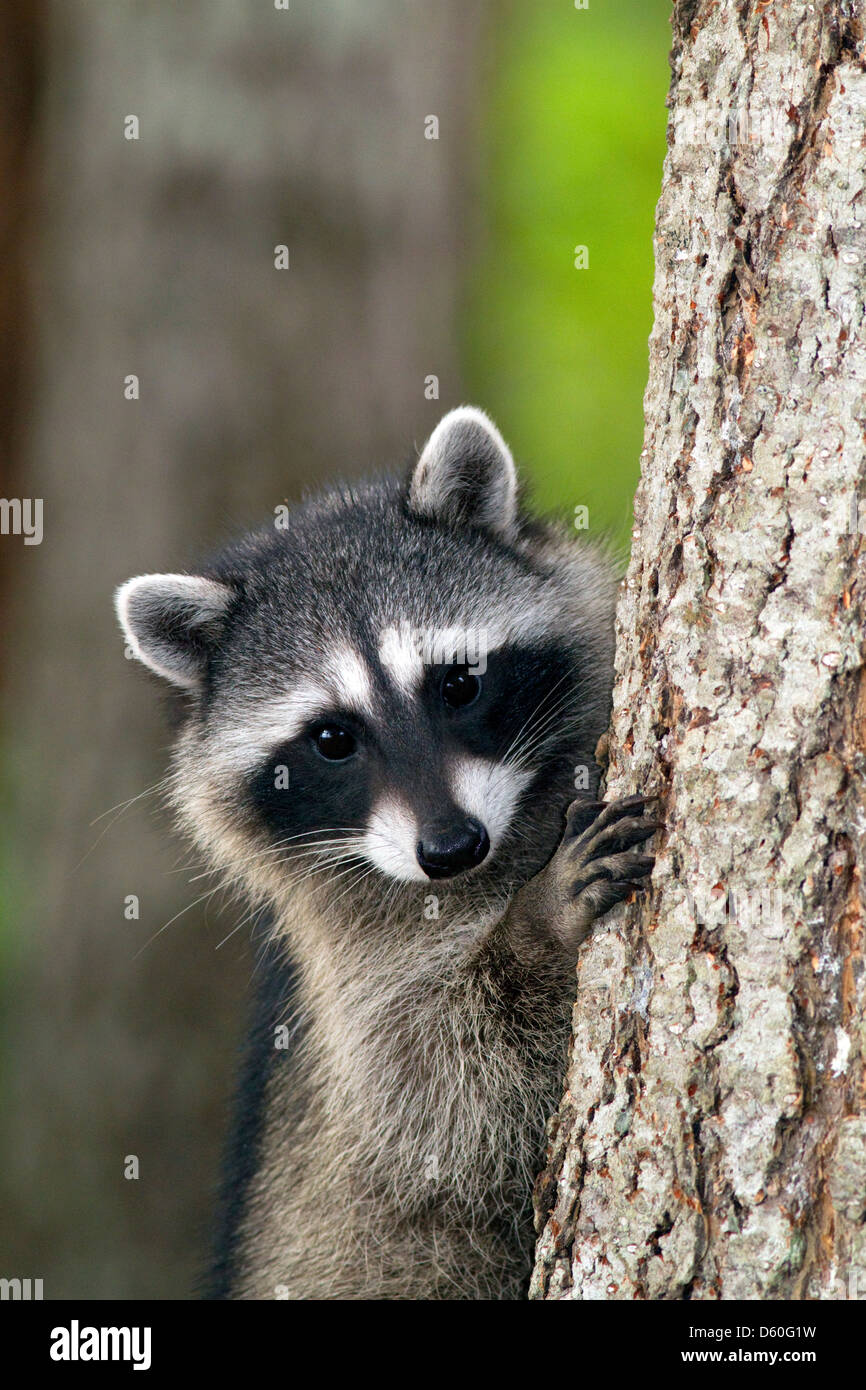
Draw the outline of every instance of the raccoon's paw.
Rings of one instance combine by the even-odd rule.
[[[594,923],[615,905],[635,891],[645,888],[654,864],[654,855],[639,849],[660,827],[660,823],[645,817],[644,811],[650,797],[633,796],[608,803],[577,800],[568,807],[564,836],[546,871],[552,876],[553,899],[559,905],[554,914],[554,928],[567,947],[574,949],[585,939]]]

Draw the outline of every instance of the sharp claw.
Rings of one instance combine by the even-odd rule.
[[[650,857],[649,863],[631,866],[631,872],[639,874],[643,877],[650,875],[655,865],[655,861],[654,857]]]

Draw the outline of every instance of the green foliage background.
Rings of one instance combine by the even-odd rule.
[[[627,544],[642,438],[653,269],[652,231],[665,147],[670,0],[589,0],[589,8],[578,10],[569,0],[517,0],[495,10],[487,45],[490,61],[483,139],[485,164],[482,258],[472,269],[464,333],[466,377],[471,397],[489,408],[530,478],[539,506],[571,512],[578,502],[590,506],[590,534],[607,533],[618,543]],[[574,268],[574,247],[588,246],[589,269]]]

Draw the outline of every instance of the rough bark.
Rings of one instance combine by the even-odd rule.
[[[866,493],[866,340],[864,334],[866,111],[862,3],[692,2],[675,5],[668,151],[657,218],[657,271],[642,477],[636,500],[633,554],[618,609],[617,679],[610,740],[608,793],[656,791],[664,824],[651,897],[625,908],[587,944],[579,966],[573,1051],[546,1172],[538,1184],[540,1239],[532,1296],[556,1299],[866,1298],[866,989],[863,959],[866,691],[862,662],[866,579],[856,508]]]

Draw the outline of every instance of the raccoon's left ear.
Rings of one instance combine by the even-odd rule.
[[[191,689],[199,685],[206,668],[208,643],[214,639],[235,593],[226,585],[202,576],[178,574],[152,574],[132,578],[119,587],[115,595],[115,608],[125,637],[134,656],[158,675],[183,688]]]
[[[517,515],[517,475],[511,452],[494,424],[482,410],[471,406],[461,406],[448,413],[439,423],[424,446],[409,485],[409,507],[416,513],[454,527],[475,526],[510,540],[516,531]]]

